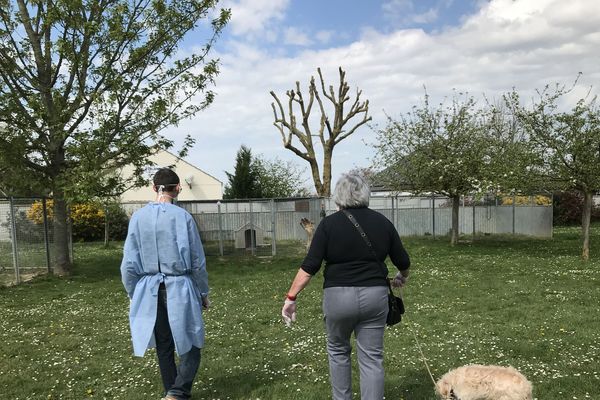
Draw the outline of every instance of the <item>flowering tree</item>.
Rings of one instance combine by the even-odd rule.
[[[490,184],[490,142],[485,118],[472,97],[461,99],[455,96],[449,105],[440,104],[434,108],[429,104],[429,96],[426,94],[422,106],[414,106],[410,112],[396,120],[389,118],[385,128],[378,131],[375,147],[377,151],[376,165],[385,171],[381,177],[385,184],[394,190],[410,190],[416,193],[435,193],[450,197],[452,202],[452,221],[451,244],[457,244],[459,232],[459,214],[460,196],[471,193],[487,191]]]
[[[529,145],[532,150],[529,169],[534,172],[550,189],[575,190],[583,194],[582,235],[583,233],[582,259],[589,260],[589,247],[590,223],[593,205],[593,194],[600,190],[600,110],[596,97],[580,99],[570,111],[559,106],[561,101],[565,100],[564,95],[570,92],[557,85],[553,90],[547,86],[541,93],[538,100],[530,107],[525,107],[520,101],[518,94],[514,91],[506,96],[507,102],[515,110],[515,114],[527,134]]]
[[[217,62],[207,58],[210,48],[230,16],[225,10],[213,21],[202,24],[217,5],[218,0],[39,0],[34,2],[23,0],[0,0],[0,123],[5,131],[0,137],[0,171],[18,171],[26,179],[12,179],[8,183],[16,192],[27,179],[35,179],[37,188],[42,188],[53,195],[56,256],[55,273],[61,275],[70,273],[67,228],[67,202],[85,192],[91,197],[107,189],[122,186],[123,182],[115,171],[126,165],[135,165],[135,179],[140,182],[149,156],[159,148],[170,148],[173,144],[172,140],[160,134],[162,129],[193,115],[212,103],[213,95],[208,89],[218,72]],[[203,48],[188,55],[178,50],[186,34],[200,27],[208,38]],[[184,148],[192,144],[191,137]]]

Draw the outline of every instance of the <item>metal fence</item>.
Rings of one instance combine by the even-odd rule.
[[[317,225],[323,216],[336,212],[337,208],[332,200],[327,198],[299,198],[295,199],[268,199],[264,200],[179,202],[178,204],[190,212],[198,225],[206,252],[210,255],[247,254],[262,256],[274,255],[289,248],[296,249],[306,241],[307,235],[300,222],[304,217]],[[0,198],[0,285],[18,283],[32,276],[51,271],[54,264],[53,245],[53,222],[48,216],[46,200],[42,198]],[[507,205],[507,198],[485,198],[477,200],[467,197],[462,199],[459,214],[459,227],[461,235],[474,235],[513,234],[547,238],[552,236],[552,199],[539,206],[535,196],[521,197],[520,202],[513,198]],[[372,196],[369,207],[380,212],[392,221],[401,236],[442,236],[450,233],[452,211],[449,199],[438,197]],[[147,203],[127,203],[122,205],[129,214]]]
[[[0,198],[0,285],[17,284],[36,275],[50,272],[54,263],[52,251],[53,245],[53,226],[52,221],[48,216],[48,207],[44,198],[11,198]]]
[[[192,214],[199,228],[206,252],[210,255],[249,254],[261,256],[274,255],[288,246],[298,247],[298,243],[306,241],[307,235],[299,222],[305,217],[317,225],[323,215],[329,215],[338,209],[330,198],[300,198],[290,199],[199,201],[182,201],[177,204]],[[552,236],[552,200],[548,197],[543,205],[538,205],[534,196],[520,197],[520,202],[515,198],[462,198],[459,213],[459,227],[461,235],[475,235],[512,234],[548,238]],[[452,209],[449,198],[435,197],[382,196],[373,196],[370,200],[370,207],[386,216],[395,226],[401,236],[443,236],[450,234]],[[122,205],[130,214],[147,203],[129,203]]]

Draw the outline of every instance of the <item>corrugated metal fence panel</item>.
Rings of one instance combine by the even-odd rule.
[[[498,211],[498,207],[494,206],[474,206],[475,226],[475,234],[493,234],[500,233],[497,231]],[[470,224],[467,224],[461,232],[465,234],[473,234],[473,207],[466,207],[461,210],[468,219],[470,219]]]
[[[472,235],[474,230],[476,234],[513,234],[513,206],[497,206],[491,205],[489,206],[459,207],[459,228],[461,234]],[[393,222],[401,236],[428,236],[433,234],[433,213],[431,208],[396,208],[393,213],[390,209],[377,210]],[[552,207],[540,206],[515,206],[515,222],[514,233],[539,237],[552,237]],[[439,207],[435,207],[435,235],[443,236],[450,234],[452,221],[452,207]],[[473,226],[473,218],[475,218],[475,226]]]
[[[497,216],[496,225],[496,234],[513,234],[513,206],[497,206],[496,209]],[[550,210],[553,209],[549,206]],[[552,223],[552,221],[549,222]]]
[[[210,241],[217,241],[221,238],[233,250],[235,238],[251,224],[264,235],[265,243],[273,240],[273,228],[275,228],[275,241],[306,240],[306,233],[300,224],[301,218],[307,218],[316,224],[320,223],[322,206],[328,216],[338,210],[332,199],[311,198],[303,199],[229,202],[183,202],[179,204],[189,211],[197,221],[203,240]],[[461,204],[459,211],[459,223],[460,233],[464,235],[480,234],[521,234],[539,237],[552,237],[552,207],[529,205],[507,206],[487,205],[465,206]],[[401,236],[438,236],[447,235],[451,232],[452,210],[449,200],[445,198],[437,198],[433,202],[431,197],[379,197],[371,197],[370,207],[386,216],[396,227]],[[137,209],[145,204],[128,204],[129,209]],[[431,207],[435,203],[435,233],[434,230],[434,211]]]
[[[431,209],[421,208],[403,208],[398,210],[397,224],[396,227],[401,237],[404,236],[419,236],[430,235],[433,233],[432,226],[432,213]]]
[[[536,206],[530,206],[526,207],[515,207],[515,232],[519,234],[528,235],[538,237],[552,237],[552,226],[553,216],[552,207]]]
[[[12,253],[13,254],[12,248],[11,225],[11,217],[10,204],[8,200],[0,200],[0,272],[8,276],[4,280],[9,280],[12,276],[10,270],[14,274]]]
[[[10,204],[8,200],[0,200],[0,242],[2,243],[6,242],[10,242],[11,238],[10,223],[11,219],[10,218]]]

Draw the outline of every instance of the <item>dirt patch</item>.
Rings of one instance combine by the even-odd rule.
[[[0,272],[0,286],[8,287],[17,285],[16,278],[13,270],[5,270]],[[34,279],[39,276],[43,276],[47,274],[47,271],[43,270],[36,270],[38,271],[26,272],[20,274],[20,283],[28,282]]]

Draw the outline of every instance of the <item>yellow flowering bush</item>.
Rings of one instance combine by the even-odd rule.
[[[74,240],[79,241],[88,241],[99,240],[104,237],[105,223],[105,219],[106,215],[104,209],[101,205],[94,203],[78,203],[70,206],[70,217],[72,222],[73,236]],[[109,233],[112,239],[120,239],[124,238],[123,225],[126,232],[127,222],[127,218],[118,204],[113,205],[109,205],[110,210],[109,223]],[[26,213],[27,218],[34,223],[39,225],[43,224],[43,205],[42,201],[35,201]],[[46,200],[48,221],[51,221],[53,217],[53,200]]]
[[[542,195],[535,195],[533,199],[533,204],[540,206],[548,206],[552,205],[552,201],[551,197]],[[518,195],[514,197],[515,203],[517,205],[531,205],[531,196]],[[502,205],[513,205],[513,196],[502,196]]]
[[[43,224],[43,201],[35,201],[30,208],[26,211],[26,215],[29,220],[39,225]],[[47,217],[49,221],[53,218],[53,200],[46,200],[47,213]]]
[[[97,205],[92,203],[83,203],[81,204],[75,204],[70,207],[70,216],[72,221],[73,231],[73,236],[74,240],[80,240],[85,241],[98,240],[104,237],[105,214],[104,210]]]

